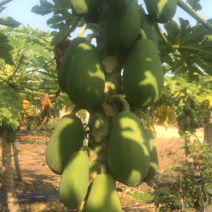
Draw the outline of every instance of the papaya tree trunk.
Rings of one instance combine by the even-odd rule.
[[[8,135],[7,131],[4,130],[3,132],[2,145],[2,172],[3,186],[5,194],[8,207],[9,211],[14,212],[21,212],[20,206],[19,206],[17,198],[15,191],[15,189],[12,171],[11,160],[11,143],[7,141],[7,135]]]
[[[208,123],[204,128],[204,142],[209,144],[212,145],[212,122],[210,123]]]
[[[18,178],[18,181],[21,182],[23,181],[21,170],[18,157],[19,151],[16,146],[16,142],[14,142],[16,141],[12,142],[12,146],[14,154],[14,160],[16,169],[16,173]]]

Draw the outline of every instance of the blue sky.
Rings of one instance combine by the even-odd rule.
[[[5,4],[6,7],[7,8],[0,13],[0,17],[3,16],[10,16],[24,25],[28,24],[32,26],[32,28],[36,29],[37,28],[41,29],[45,31],[51,31],[52,29],[47,26],[46,21],[52,16],[50,15],[52,14],[43,16],[35,14],[31,12],[31,8],[35,5],[39,5],[41,1],[37,0],[14,0],[6,5]],[[212,18],[212,4],[211,0],[200,0],[200,2],[202,6],[202,10],[198,12],[200,15],[206,19]],[[174,20],[178,20],[178,17],[182,17],[191,21],[191,25],[196,23],[197,22],[180,8],[178,6],[177,11]],[[139,3],[143,4],[143,0],[139,0]]]

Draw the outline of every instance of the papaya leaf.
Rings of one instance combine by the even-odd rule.
[[[42,15],[46,15],[54,11],[54,5],[50,3],[46,0],[40,0],[40,6],[36,5],[31,9],[32,12],[38,14]]]
[[[4,16],[0,18],[0,24],[6,26],[14,28],[19,26],[21,23],[18,22],[11,17]]]
[[[211,61],[212,53],[212,37],[211,32],[202,25],[198,23],[194,26],[191,26],[188,20],[185,20],[181,18],[179,20],[180,24],[177,28],[176,22],[171,22],[165,25],[166,32],[164,35],[167,39],[169,43],[173,44],[173,49],[161,43],[161,40],[159,43],[159,48],[162,62],[166,65],[166,72],[167,68],[173,73],[177,74],[187,73],[193,78],[197,78],[195,74],[201,74],[206,73],[211,75],[212,65],[212,59]],[[173,38],[175,34],[177,38]]]
[[[168,33],[168,38],[171,40],[172,44],[177,44],[179,43],[180,29],[179,25],[173,20],[172,20],[169,22],[164,24],[164,27]]]
[[[9,42],[7,36],[2,33],[0,33],[0,58],[4,59],[7,64],[13,65],[14,63],[12,57],[12,55],[10,53],[11,50],[13,49],[11,45],[9,45]]]
[[[54,1],[53,0],[54,4],[51,3],[46,0],[40,0],[40,6],[37,5],[33,7],[31,11],[37,14],[44,15],[46,15],[53,12],[59,12],[70,9],[71,7],[70,1],[66,0]]]
[[[199,2],[201,1],[197,0],[186,0],[187,3],[196,11],[203,9],[202,8]]]
[[[0,7],[0,14],[5,8],[7,7]]]

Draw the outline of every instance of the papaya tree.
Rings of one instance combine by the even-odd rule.
[[[47,165],[51,169],[58,164],[63,167],[58,174],[62,174],[59,189],[59,193],[62,201],[67,208],[83,211],[112,211],[117,212],[122,210],[115,186],[116,181],[128,186],[135,187],[154,178],[158,168],[157,152],[154,145],[154,135],[151,129],[151,122],[147,121],[145,114],[150,111],[160,100],[164,87],[164,75],[169,74],[180,76],[188,76],[188,82],[199,81],[203,75],[211,75],[211,36],[212,26],[210,22],[199,16],[195,11],[202,7],[197,0],[188,1],[191,7],[180,0],[166,1],[144,1],[143,6],[136,0],[119,1],[111,0],[81,1],[77,0],[65,1],[50,1],[45,0],[32,8],[33,12],[40,15],[53,14],[47,22],[49,26],[56,30],[51,33],[53,37],[51,44],[55,47],[55,56],[57,64],[58,82],[61,92],[65,93],[75,106],[69,118],[75,120],[69,121],[66,125],[59,123],[50,140],[47,147],[46,154]],[[74,153],[66,148],[68,131],[76,132],[76,128],[80,132],[81,124],[77,124],[76,112],[81,109],[88,111],[90,116],[87,124],[89,128],[88,135],[88,144],[78,146]],[[197,24],[192,27],[187,19],[179,18],[179,25],[172,20],[178,6],[180,7],[197,20]],[[70,142],[70,147],[76,146],[74,137]],[[164,23],[165,33],[160,28],[160,23]],[[84,31],[88,29],[91,33],[84,37]],[[77,33],[77,37],[73,37],[71,33]],[[146,14],[144,4],[148,10]],[[92,41],[95,37],[96,44]],[[79,33],[77,27],[81,27]],[[80,135],[74,135],[77,139]]]
[[[11,147],[15,145],[16,132],[20,130],[22,119],[21,121],[21,116],[24,112],[22,105],[22,100],[26,99],[33,103],[35,106],[39,104],[40,99],[45,92],[47,92],[54,97],[57,90],[58,90],[58,86],[56,83],[55,63],[53,57],[53,50],[50,46],[50,37],[48,33],[38,30],[34,30],[29,26],[27,27],[19,27],[15,28],[5,27],[0,28],[1,33],[6,40],[0,44],[5,48],[1,48],[2,54],[3,55],[0,59],[0,97],[2,101],[0,103],[0,125],[2,141],[2,172],[3,182],[9,210],[14,211],[20,211],[15,193],[11,162]],[[48,85],[45,81],[48,80]]]

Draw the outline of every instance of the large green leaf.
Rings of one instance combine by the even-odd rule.
[[[60,12],[65,11],[71,8],[71,5],[69,0],[66,0],[54,1],[54,4],[51,3],[46,0],[40,0],[40,4],[39,6],[37,5],[32,8],[32,12],[36,13],[37,14],[44,15],[54,12],[58,12],[56,13]]]
[[[186,0],[186,1],[193,9],[197,11],[202,9],[202,8],[199,2],[201,1],[198,0]]]
[[[11,17],[3,16],[5,17],[1,17],[0,20],[0,25],[2,25],[14,28],[19,26],[21,23],[18,22]]]
[[[11,50],[13,49],[11,45],[10,46],[8,42],[7,36],[2,33],[0,33],[0,58],[4,59],[6,63],[11,64],[9,65],[13,65],[14,64],[12,59],[12,55],[10,53]]]
[[[164,25],[166,32],[164,35],[170,44],[165,46],[163,41],[159,41],[159,48],[161,55],[161,59],[164,64],[166,64],[166,68],[173,73],[177,74],[188,73],[192,77],[197,74],[201,74],[206,73],[212,75],[212,34],[210,31],[200,24],[196,24],[195,26],[191,26],[188,20],[185,20],[181,18],[179,20],[180,24],[178,25],[174,20]]]
[[[75,15],[77,14],[72,13],[70,0],[63,0],[57,1],[59,0],[53,0],[53,3],[51,3],[46,0],[40,0],[40,5],[37,5],[32,8],[32,12],[37,13],[35,14],[45,15],[51,13],[53,13],[51,18],[47,19],[47,24],[56,31],[52,31],[51,36],[53,37],[52,40],[51,45],[54,45],[59,41],[65,37],[68,37],[71,32],[69,32],[71,27],[78,19],[79,18]],[[77,26],[83,26],[85,20],[81,19],[81,21],[78,21]]]

